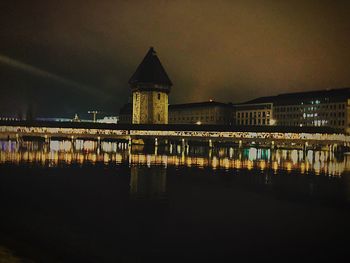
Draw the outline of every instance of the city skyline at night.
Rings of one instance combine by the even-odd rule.
[[[1,0],[0,9],[0,263],[39,262],[59,263],[198,262],[346,262],[349,257],[350,215],[350,69],[350,0],[345,0],[133,0]]]
[[[260,97],[295,92],[350,87],[349,70],[347,63],[350,55],[345,43],[349,43],[349,19],[346,13],[349,3],[345,2],[310,1],[301,3],[291,1],[262,3],[255,1],[201,1],[176,1],[106,2],[101,3],[76,1],[72,3],[67,1],[59,4],[53,2],[35,1],[27,3],[12,1],[1,3],[1,33],[3,37],[0,46],[1,89],[3,100],[0,107],[1,115],[16,117],[20,113],[24,114],[31,107],[39,117],[73,117],[75,113],[87,114],[87,110],[99,110],[116,115],[125,102],[131,101],[127,81],[148,48],[154,45],[175,85],[168,103],[173,104],[203,101],[213,99],[217,101],[239,103]]]

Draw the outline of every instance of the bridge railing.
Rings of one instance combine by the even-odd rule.
[[[318,141],[332,141],[350,143],[350,136],[342,134],[332,134],[310,133],[290,133],[268,132],[224,132],[202,131],[177,131],[143,130],[130,130],[130,136],[141,136],[164,137],[205,137],[209,138],[236,139],[259,139],[282,140],[302,140],[309,141],[307,140]]]
[[[46,127],[39,127],[7,126],[0,126],[0,133],[8,133],[31,134],[45,134],[49,135],[56,134],[79,135],[102,135],[111,136],[128,135],[129,131],[127,130],[100,129],[96,129],[72,128],[68,128]]]
[[[257,132],[246,131],[227,131],[183,130],[148,130],[126,129],[112,129],[90,128],[78,128],[40,127],[14,126],[0,126],[0,133],[7,134],[50,136],[58,135],[65,136],[89,136],[118,137],[118,136],[143,137],[170,137],[193,138],[233,139],[266,140],[287,140],[310,141],[317,141],[350,143],[350,136],[348,135],[337,133],[318,133],[296,132],[265,132],[261,131]]]

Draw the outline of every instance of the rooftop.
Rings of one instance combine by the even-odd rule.
[[[159,59],[153,47],[151,47],[147,53],[143,60],[134,73],[130,79],[128,83],[132,85],[141,83],[144,84],[156,84],[168,86],[172,86],[172,83],[168,76]]]
[[[222,107],[226,107],[230,106],[230,104],[222,103],[223,102],[218,102],[211,100],[210,101],[198,102],[181,104],[177,104],[169,105],[169,110],[172,109],[177,109],[190,108],[207,107],[215,107],[217,106]]]
[[[265,103],[272,102],[276,104],[287,104],[293,102],[306,102],[315,100],[319,99],[322,100],[326,100],[326,102],[335,102],[349,98],[350,98],[350,88],[342,88],[338,89],[330,89],[314,91],[301,92],[280,94],[275,96],[262,97],[251,100],[244,103],[245,104],[261,103]]]

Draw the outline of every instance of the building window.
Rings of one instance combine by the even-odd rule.
[[[158,94],[158,99],[159,101],[161,96],[159,92]]]

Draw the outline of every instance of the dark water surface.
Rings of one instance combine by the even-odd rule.
[[[321,151],[277,150],[251,148],[247,149],[238,149],[226,147],[212,149],[196,146],[185,148],[175,145],[160,148],[134,147],[130,150],[125,144],[103,142],[99,148],[94,141],[77,141],[74,146],[70,141],[53,141],[48,145],[35,142],[15,142],[1,141],[0,146],[0,246],[8,247],[18,255],[36,262],[198,262],[297,261],[319,262],[325,260],[329,262],[347,262],[350,249],[350,190],[350,157]]]

